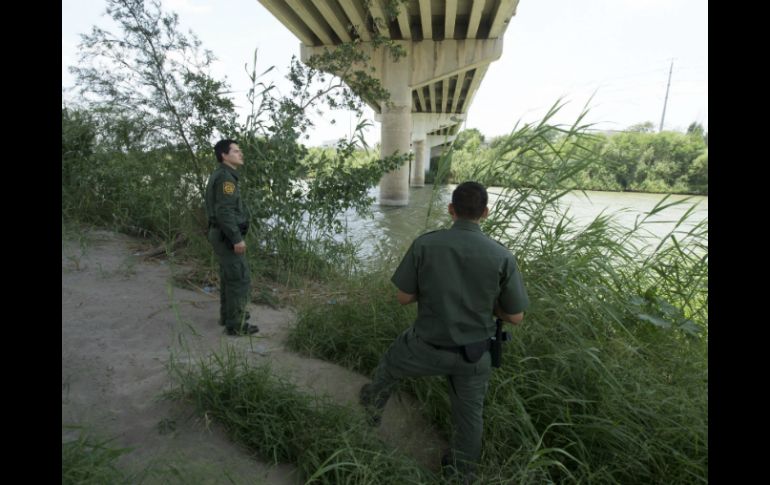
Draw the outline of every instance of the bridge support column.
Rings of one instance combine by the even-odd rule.
[[[386,105],[382,107],[381,140],[381,154],[382,158],[396,154],[408,154],[410,150],[410,143],[412,126],[411,111],[410,66],[409,54],[394,62],[389,52],[383,56],[381,73],[383,86],[390,94],[391,107]],[[385,206],[408,206],[409,194],[409,163],[405,162],[401,167],[384,175],[381,179],[379,185],[379,204]],[[406,53],[410,51],[409,46],[404,42]]]
[[[426,162],[429,161],[429,156],[430,148],[427,144],[425,138],[413,141],[413,146],[415,157],[413,165],[412,163],[411,180],[411,187],[424,187],[425,183],[425,170]]]

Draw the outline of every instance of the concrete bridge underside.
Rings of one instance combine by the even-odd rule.
[[[408,186],[422,186],[432,147],[451,141],[457,134],[490,63],[502,55],[503,35],[518,4],[517,0],[260,0],[261,4],[288,28],[301,42],[301,59],[306,61],[313,55],[357,39],[369,57],[372,73],[390,93],[390,104],[385,106],[367,99],[381,125],[381,157],[415,151],[410,175],[409,163],[383,176],[380,182],[380,205],[408,205]],[[397,41],[407,55],[395,62],[383,48],[374,48],[371,42],[378,37]],[[388,16],[388,11],[398,12]]]

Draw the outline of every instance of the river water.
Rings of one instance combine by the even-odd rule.
[[[360,217],[352,211],[345,214],[343,219],[347,226],[347,238],[359,247],[359,256],[365,260],[373,258],[385,250],[402,248],[428,227],[436,227],[436,221],[443,217],[448,219],[447,206],[451,199],[451,192],[456,185],[443,186],[433,194],[432,186],[428,185],[422,188],[410,188],[409,205],[404,207],[386,207],[375,204],[372,208],[372,217]],[[563,196],[560,200],[578,226],[587,224],[602,212],[612,214],[617,222],[630,229],[638,218],[643,217],[664,198],[666,194],[632,193],[624,192],[574,191]],[[644,224],[651,244],[655,243],[667,234],[686,211],[695,205],[695,209],[682,227],[687,227],[708,218],[708,196],[670,195],[665,204],[688,198],[686,202],[669,207],[649,218],[652,223]],[[431,224],[425,224],[432,195],[438,198],[438,211],[433,211]],[[502,189],[491,186],[488,190],[490,198],[490,210]],[[376,197],[378,188],[374,188],[370,194]]]

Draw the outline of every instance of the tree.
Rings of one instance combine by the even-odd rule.
[[[630,132],[645,133],[652,133],[655,131],[653,122],[649,121],[639,123],[629,126],[626,131]]]
[[[478,129],[472,128],[474,129],[465,129],[458,133],[453,145],[454,150],[462,150],[473,151],[478,150],[481,145],[485,142],[485,137]]]
[[[704,128],[701,124],[697,122],[692,122],[688,127],[686,133],[689,135],[695,135],[703,137],[705,132]]]
[[[70,200],[80,196],[84,190],[89,190],[88,183],[83,180],[87,165],[93,162],[92,158],[94,153],[96,142],[96,126],[90,114],[85,111],[66,107],[62,107],[62,201],[63,209],[67,210]]]
[[[693,122],[688,126],[687,133],[689,135],[697,137],[702,139],[707,147],[708,141],[708,135],[701,123]]]
[[[697,193],[708,195],[708,149],[706,148],[692,163],[690,166],[687,174],[688,178],[688,182],[693,191]]]
[[[80,93],[90,108],[101,116],[107,129],[130,128],[130,136],[120,138],[129,143],[126,149],[165,147],[183,153],[181,172],[194,175],[194,183],[201,194],[205,187],[205,166],[200,154],[204,151],[208,156],[215,133],[231,134],[235,127],[234,105],[226,95],[228,85],[211,77],[207,71],[214,59],[210,51],[201,52],[199,40],[191,33],[187,36],[179,32],[177,14],[163,14],[159,1],[129,0],[107,0],[107,13],[117,22],[121,31],[119,36],[94,26],[90,34],[81,36],[80,67],[71,67]]]
[[[252,86],[248,95],[253,108],[246,124],[240,127],[238,138],[247,159],[259,160],[259,165],[245,165],[244,171],[249,182],[246,195],[265,222],[259,222],[277,246],[296,244],[302,235],[314,232],[322,234],[339,233],[343,228],[337,216],[350,208],[361,213],[366,212],[373,201],[368,195],[369,188],[376,184],[384,173],[404,164],[404,155],[385,158],[373,157],[363,162],[359,154],[367,121],[359,122],[351,139],[341,139],[334,150],[308,150],[301,142],[312,127],[307,113],[325,109],[348,108],[363,113],[362,97],[386,102],[388,96],[377,80],[362,71],[355,74],[356,92],[340,78],[324,73],[318,67],[334,65],[343,70],[352,63],[366,60],[346,46],[311,60],[308,66],[293,58],[288,77],[294,88],[288,96],[274,97],[272,85],[261,84],[256,73],[256,56],[250,75]]]

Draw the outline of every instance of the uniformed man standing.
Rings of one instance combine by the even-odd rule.
[[[208,240],[212,245],[220,264],[220,324],[224,325],[227,335],[246,335],[258,332],[258,326],[246,323],[249,317],[246,306],[250,298],[250,273],[245,255],[246,244],[243,238],[248,231],[249,215],[243,204],[238,185],[238,168],[244,164],[243,155],[235,140],[225,139],[215,144],[214,151],[219,165],[209,178],[206,191],[206,209],[208,220]]]
[[[359,399],[367,411],[372,425],[378,425],[387,400],[401,378],[408,377],[446,375],[451,403],[453,429],[450,451],[441,458],[445,470],[458,472],[468,483],[472,482],[481,453],[483,404],[491,371],[490,340],[495,334],[496,327],[493,315],[515,325],[521,322],[529,301],[515,258],[505,247],[482,233],[478,222],[489,214],[487,190],[480,183],[464,182],[455,189],[448,210],[454,222],[452,229],[430,232],[415,239],[391,279],[397,288],[397,301],[403,305],[418,301],[418,315],[416,321],[394,341],[376,368],[372,383],[362,386]]]

